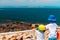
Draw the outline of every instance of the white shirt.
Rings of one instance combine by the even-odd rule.
[[[49,38],[56,37],[56,28],[58,27],[56,23],[51,23],[46,25],[46,29],[50,30],[49,31],[49,36],[48,34]]]
[[[37,36],[37,40],[44,40],[44,33],[42,33],[37,30],[35,30],[36,36]]]

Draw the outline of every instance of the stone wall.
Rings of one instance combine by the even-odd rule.
[[[0,33],[0,40],[36,40],[36,36],[33,31],[29,30],[24,30],[26,31],[20,31],[12,32]]]

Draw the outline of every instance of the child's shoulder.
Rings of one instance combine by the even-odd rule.
[[[50,23],[45,26],[54,25],[58,25],[55,23]]]
[[[59,26],[55,23],[49,23],[51,24],[47,24],[46,27],[50,27],[53,26],[57,27]]]
[[[44,26],[49,26],[53,24],[48,24]]]

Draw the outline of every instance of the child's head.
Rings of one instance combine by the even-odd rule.
[[[57,32],[60,32],[60,27],[58,27],[57,30]]]
[[[49,15],[49,16],[48,20],[52,23],[55,23],[56,21],[56,19],[54,15]]]
[[[42,32],[46,31],[45,30],[45,25],[44,24],[40,24],[38,27],[38,30]]]

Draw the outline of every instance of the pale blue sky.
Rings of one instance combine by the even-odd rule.
[[[0,8],[7,7],[55,7],[60,8],[60,0],[0,0]]]

